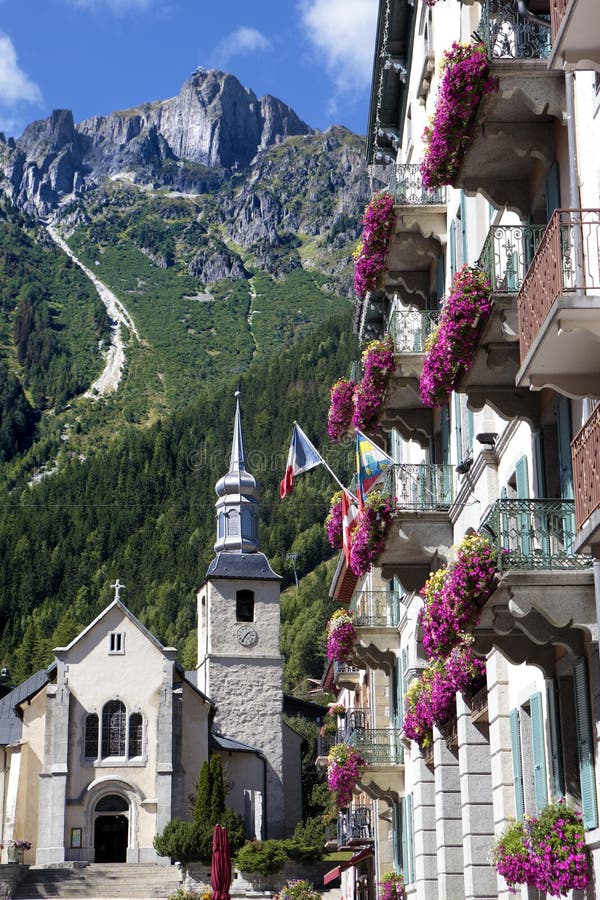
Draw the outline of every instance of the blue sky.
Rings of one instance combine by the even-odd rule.
[[[221,0],[27,0],[0,0],[0,130],[17,137],[28,122],[47,116],[55,108],[72,108],[76,120],[175,95],[197,65],[231,72],[259,96],[268,92],[290,104],[307,123],[321,129],[338,122],[359,133],[365,134],[378,0]]]

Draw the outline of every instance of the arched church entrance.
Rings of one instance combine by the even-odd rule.
[[[96,805],[94,817],[94,845],[96,862],[111,863],[126,862],[127,852],[129,829],[129,804],[123,797],[115,794],[110,794],[100,799]]]

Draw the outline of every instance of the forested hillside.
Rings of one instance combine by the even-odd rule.
[[[130,429],[115,439],[109,449],[86,460],[72,459],[65,469],[35,485],[1,494],[0,554],[3,564],[0,576],[0,662],[9,666],[14,681],[50,661],[52,647],[65,644],[112,599],[110,584],[117,576],[125,585],[123,600],[159,638],[178,647],[185,666],[195,666],[195,592],[213,555],[215,483],[228,468],[236,382],[232,379],[208,396],[144,430]],[[289,585],[292,573],[285,554],[295,551],[300,574],[308,573],[330,554],[322,524],[335,485],[322,467],[299,478],[293,495],[280,502],[277,485],[283,474],[293,419],[298,420],[341,476],[348,477],[351,455],[348,447],[330,447],[325,436],[329,386],[356,358],[357,348],[349,330],[349,311],[277,355],[253,365],[241,377],[244,433],[250,468],[263,484],[261,547]],[[321,619],[328,617],[327,578],[321,567],[297,596],[293,590],[283,604],[283,648],[297,659],[312,651],[308,670],[290,670],[288,689],[306,673],[320,676],[323,662],[323,646],[316,647],[316,601],[321,601]],[[286,629],[286,623],[305,617],[307,628]]]

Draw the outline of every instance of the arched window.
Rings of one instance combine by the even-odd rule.
[[[132,713],[129,718],[129,741],[128,754],[129,758],[142,756],[143,721],[141,713]]]
[[[111,700],[104,705],[102,713],[102,758],[115,756],[120,757],[124,757],[126,752],[126,714],[124,705],[121,701],[115,700]]]
[[[241,590],[236,592],[236,618],[238,622],[254,622],[254,593],[249,590]]]
[[[86,757],[95,759],[98,755],[99,721],[97,713],[91,713],[86,716],[85,725],[84,752]]]

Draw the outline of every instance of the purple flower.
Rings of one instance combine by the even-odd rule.
[[[331,547],[335,549],[342,549],[343,543],[343,526],[342,507],[341,492],[336,492],[331,499],[330,504],[330,510],[325,523],[327,531],[328,541]]]
[[[396,220],[394,209],[394,199],[392,195],[383,192],[375,195],[371,200],[365,210],[362,222],[363,226],[362,242],[355,257],[355,267],[354,284],[356,296],[360,299],[364,298],[367,293],[375,289],[378,277],[385,269],[389,243],[392,235]]]
[[[354,531],[350,553],[350,569],[358,576],[366,574],[385,548],[386,535],[392,520],[396,502],[395,498],[384,495],[377,491],[373,491],[368,496],[363,509],[360,515],[358,527]]]
[[[355,381],[341,378],[333,385],[330,391],[330,407],[328,417],[328,434],[332,441],[339,442],[346,436],[351,426],[354,407],[354,396],[357,385]]]
[[[354,788],[360,777],[361,770],[367,764],[358,751],[345,744],[336,744],[331,749],[328,756],[327,780],[329,789],[334,795],[337,804],[341,809],[350,805]]]

